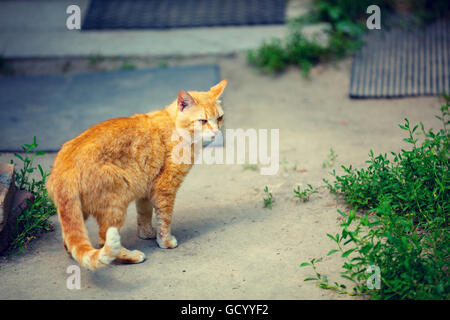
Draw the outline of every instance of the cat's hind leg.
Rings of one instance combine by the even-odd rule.
[[[125,221],[126,213],[126,207],[121,207],[117,206],[108,209],[101,214],[97,214],[96,218],[99,225],[99,244],[102,245],[105,243],[106,235],[106,231],[111,227],[116,227],[119,232]],[[138,250],[128,250],[122,246],[120,250],[119,254],[116,259],[122,262],[127,263],[140,263],[144,261],[146,257],[144,253]]]
[[[156,231],[152,224],[153,206],[150,201],[150,200],[146,198],[136,200],[137,218],[137,236],[142,239],[156,239]]]

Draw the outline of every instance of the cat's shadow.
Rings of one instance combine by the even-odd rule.
[[[254,219],[264,219],[259,210],[255,208],[255,202],[248,202],[237,205],[209,206],[190,208],[177,208],[175,213],[180,215],[173,221],[172,232],[176,237],[178,241],[179,247],[173,250],[183,251],[187,247],[196,247],[194,241],[199,237],[207,239],[209,234],[223,231],[235,224]],[[130,272],[132,268],[140,268],[146,263],[132,265],[114,261],[111,266],[99,272],[89,273],[88,282],[93,286],[107,290],[111,289],[128,291],[134,288],[138,289],[149,284],[151,279],[141,282],[145,279],[141,279],[134,284],[129,282],[125,283],[114,275],[116,268],[126,268],[126,272]],[[136,214],[133,212],[128,212],[127,221],[120,233],[122,245],[131,250],[139,250],[146,254],[147,260],[152,259],[152,255],[159,250],[168,250],[159,248],[155,239],[143,240],[138,238],[136,234]],[[94,244],[99,237],[93,232],[97,233],[98,228],[95,221],[88,221],[89,234]],[[248,213],[253,211],[253,215]]]
[[[178,208],[174,214],[179,214],[172,224],[172,234],[177,238],[179,247],[189,243],[199,237],[203,237],[209,233],[213,233],[228,227],[233,224],[238,223],[243,219],[249,219],[244,213],[248,210],[247,205],[241,206],[234,208],[229,206],[216,206],[212,207],[208,206],[195,208],[190,208],[186,209]],[[136,215],[130,214],[127,218],[126,226],[121,230],[121,239],[124,246],[130,249],[135,249],[143,251],[146,255],[150,255],[154,250],[161,250],[158,246],[155,239],[143,240],[138,238],[136,234]],[[247,204],[253,206],[254,203]]]

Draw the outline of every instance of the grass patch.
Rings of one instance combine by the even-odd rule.
[[[34,196],[34,202],[28,201],[28,207],[17,217],[17,234],[10,244],[9,253],[19,252],[23,252],[31,240],[37,237],[40,233],[53,230],[53,227],[48,220],[50,216],[56,213],[56,209],[47,192],[45,185],[49,173],[42,168],[39,164],[35,165],[34,162],[37,157],[44,155],[44,152],[36,152],[37,145],[36,138],[35,136],[32,144],[25,144],[21,146],[24,152],[23,154],[14,153],[14,157],[23,165],[19,171],[15,170],[15,186],[17,190],[25,190],[31,192]],[[37,180],[29,176],[35,172],[39,172],[39,177]],[[12,159],[10,163],[18,167]]]
[[[89,66],[93,67],[97,66],[97,65],[105,60],[105,57],[100,54],[90,54],[88,58],[88,62]]]
[[[333,149],[334,148],[331,148],[329,154],[328,154],[326,159],[322,164],[322,168],[329,168],[333,167],[336,161],[338,156]]]
[[[450,122],[448,101],[441,109],[442,115],[437,117],[443,123],[440,131],[426,130],[422,123],[412,126],[407,119],[399,127],[408,134],[404,140],[410,147],[398,153],[391,153],[391,158],[384,154],[376,156],[370,151],[367,169],[358,169],[343,166],[345,174],[338,176],[334,173],[335,180],[332,184],[325,180],[330,190],[343,198],[352,209],[347,213],[338,211],[344,218],[340,233],[327,235],[338,246],[327,255],[339,253],[345,261],[342,267],[341,276],[354,284],[352,294],[365,294],[374,299],[450,299],[449,272],[449,254],[450,234],[449,225],[450,203],[449,144],[450,133],[448,127]],[[306,279],[318,281],[321,288],[332,289],[342,293],[349,293],[345,286],[338,283],[330,284],[327,278],[317,272],[316,265],[320,258],[303,263],[302,267],[308,266],[312,267],[316,277]],[[379,270],[379,288],[373,287],[374,268]]]
[[[251,164],[247,163],[243,165],[243,169],[246,170],[257,171],[259,167],[258,164]]]
[[[136,65],[128,61],[124,61],[121,65],[119,69],[122,70],[134,70],[136,69]]]
[[[298,167],[298,163],[296,160],[294,163],[290,163],[287,159],[286,157],[283,157],[281,161],[280,160],[280,165],[285,172],[293,171],[297,171]]]
[[[273,198],[272,194],[269,190],[267,185],[264,189],[265,197],[263,198],[264,208],[270,208],[268,209],[272,210]]]
[[[290,65],[299,67],[303,76],[307,76],[311,68],[318,63],[342,58],[352,53],[361,46],[360,36],[364,33],[364,25],[361,19],[367,7],[365,0],[360,2],[320,0],[322,1],[315,1],[313,6],[308,14],[289,21],[289,35],[284,39],[275,38],[265,43],[258,49],[248,51],[247,56],[247,61],[252,65],[267,73],[272,74],[280,72],[284,70]],[[329,23],[330,29],[323,32],[327,33],[328,39],[326,44],[320,42],[314,39],[309,39],[303,35],[302,30],[306,26],[324,22]],[[352,10],[346,10],[347,5]]]
[[[298,188],[293,190],[295,197],[299,199],[304,202],[310,201],[309,200],[312,194],[318,193],[318,191],[313,188],[309,183],[302,191],[300,186],[298,186],[296,187]]]
[[[169,66],[169,65],[168,61],[162,61],[158,63],[158,68],[168,68]]]
[[[299,67],[303,76],[307,76],[311,68],[319,63],[341,59],[355,52],[362,45],[361,38],[366,29],[366,20],[369,15],[365,12],[370,5],[379,5],[382,14],[381,21],[383,29],[384,18],[397,9],[398,5],[390,0],[314,0],[308,13],[304,15],[289,21],[289,34],[285,39],[275,38],[263,43],[258,49],[248,51],[247,56],[248,63],[269,74],[279,73],[291,65]],[[449,16],[450,4],[447,0],[428,1],[424,0],[407,0],[402,3],[413,16],[417,23],[424,24],[431,22],[435,19]],[[328,39],[327,44],[322,44],[315,40],[306,38],[302,33],[303,27],[319,23],[326,23],[331,27],[326,32]]]

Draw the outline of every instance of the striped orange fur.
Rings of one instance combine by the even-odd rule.
[[[64,247],[81,265],[92,270],[106,265],[115,259],[130,263],[138,263],[145,260],[145,255],[137,250],[131,251],[121,246],[119,232],[124,223],[128,205],[135,200],[138,216],[137,234],[141,238],[147,239],[156,238],[159,246],[163,248],[173,248],[177,246],[177,242],[170,232],[174,203],[177,191],[193,164],[177,164],[171,157],[171,152],[178,141],[172,141],[172,133],[178,129],[187,130],[192,136],[195,124],[202,125],[202,135],[213,139],[223,123],[223,111],[218,100],[228,81],[223,80],[206,92],[192,91],[188,92],[181,90],[174,101],[164,109],[145,114],[136,114],[129,117],[118,118],[99,123],[64,144],[55,159],[46,187],[57,208],[62,230]],[[96,217],[99,227],[99,236],[101,249],[95,249],[90,242],[84,221],[90,216]],[[153,208],[156,214],[156,227],[152,226]]]

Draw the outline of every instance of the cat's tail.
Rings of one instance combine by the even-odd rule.
[[[58,212],[62,228],[64,243],[66,249],[80,265],[91,270],[94,270],[109,264],[118,256],[121,249],[120,236],[117,227],[111,227],[107,230],[105,244],[101,249],[95,249],[90,242],[84,220],[79,199],[74,200],[58,201],[63,205],[58,206]]]
[[[99,268],[107,265],[111,263],[118,256],[121,249],[120,236],[117,227],[110,227],[107,231],[106,236],[106,240],[104,246],[100,249],[94,249],[90,243],[75,244],[71,251],[72,256],[83,266],[91,270],[95,270]]]

